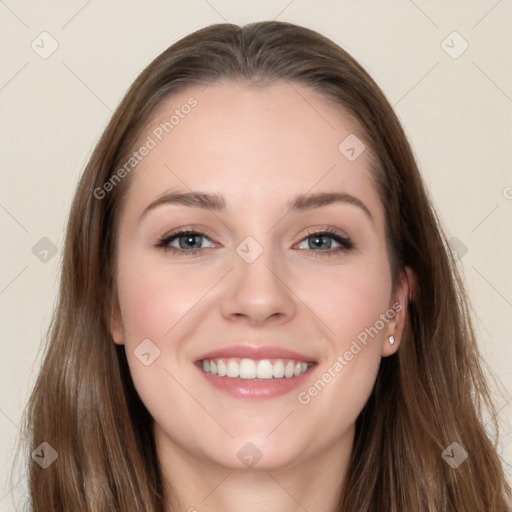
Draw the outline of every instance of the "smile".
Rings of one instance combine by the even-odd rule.
[[[212,358],[199,361],[200,366],[205,373],[233,379],[252,380],[258,379],[263,380],[288,378],[297,377],[307,372],[313,363],[288,359],[266,359],[256,360],[248,358]]]
[[[306,381],[311,380],[318,366],[318,362],[312,354],[299,353],[288,349],[283,346],[258,345],[254,343],[246,342],[216,349],[200,355],[195,362],[195,366],[205,380],[208,386],[216,389],[229,396],[239,399],[271,399],[286,395],[298,387],[305,386]]]

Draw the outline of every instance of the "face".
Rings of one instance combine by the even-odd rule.
[[[263,88],[227,83],[187,89],[159,106],[137,146],[137,162],[123,206],[118,230],[117,283],[118,305],[113,312],[111,330],[115,343],[124,343],[134,386],[154,419],[158,446],[185,459],[232,468],[250,467],[257,459],[258,468],[283,468],[312,461],[321,454],[339,455],[352,441],[355,420],[369,397],[381,357],[391,355],[399,346],[404,314],[404,286],[393,297],[389,261],[386,247],[384,211],[369,170],[370,156],[355,136],[347,117],[317,93],[300,85],[276,84]],[[389,345],[388,336],[394,334],[395,344]]]

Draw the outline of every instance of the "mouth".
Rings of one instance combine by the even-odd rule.
[[[275,379],[290,379],[304,374],[316,363],[290,359],[264,359],[256,360],[248,358],[212,358],[199,360],[197,364],[203,371],[204,373],[232,379],[256,381],[265,381]]]
[[[277,347],[260,347],[248,345],[238,345],[204,354],[194,363],[209,385],[235,398],[244,398],[265,399],[278,397],[287,393],[299,386],[304,385],[319,364],[308,356]]]

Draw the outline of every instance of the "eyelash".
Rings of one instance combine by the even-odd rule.
[[[301,239],[300,243],[314,236],[320,237],[325,235],[341,245],[333,249],[321,250],[306,249],[316,257],[333,256],[342,253],[352,251],[356,246],[354,242],[349,238],[344,236],[329,227],[318,231],[313,230],[309,232]],[[157,242],[156,247],[162,250],[173,254],[190,255],[194,255],[201,254],[205,248],[187,249],[180,249],[167,245],[179,236],[196,235],[206,238],[211,241],[209,237],[205,233],[189,229],[182,229],[166,235]]]

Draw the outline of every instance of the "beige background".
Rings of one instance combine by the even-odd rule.
[[[125,2],[90,0],[32,2],[0,1],[2,62],[0,71],[1,155],[0,221],[3,243],[0,266],[1,353],[0,362],[0,511],[14,510],[13,497],[25,493],[23,480],[12,488],[7,479],[24,403],[38,370],[39,344],[48,324],[55,295],[64,226],[75,184],[93,146],[119,100],[135,77],[151,60],[178,38],[208,24],[226,21],[241,24],[258,20],[275,19],[302,24],[329,36],[361,62],[387,94],[404,126],[449,235],[460,240],[458,247],[468,251],[460,259],[474,307],[482,352],[497,378],[496,396],[503,436],[498,447],[508,463],[512,462],[512,344],[510,322],[512,315],[512,273],[510,268],[512,208],[511,136],[512,132],[512,0],[450,1],[401,0],[384,2],[314,0],[240,2],[224,0]],[[31,250],[45,236],[56,246],[58,254],[42,262]],[[52,37],[58,44],[56,51],[45,59],[40,54],[51,49]],[[454,59],[467,41],[467,50]],[[39,36],[45,30],[51,36]]]

